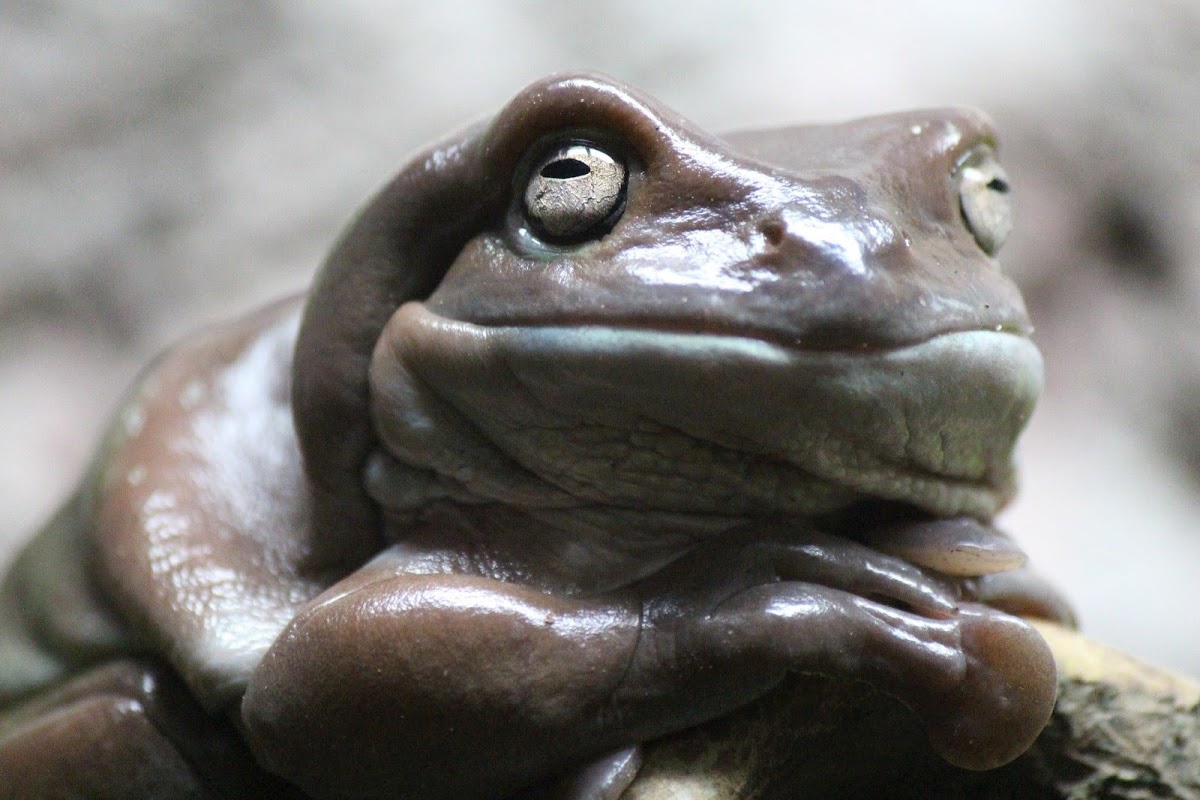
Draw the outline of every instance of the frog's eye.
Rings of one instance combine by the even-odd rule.
[[[958,172],[959,195],[962,214],[978,245],[989,255],[993,255],[1001,248],[1012,228],[1010,185],[1003,169],[990,152],[983,152],[965,162]]]
[[[556,244],[574,243],[601,236],[612,228],[624,210],[627,181],[627,169],[624,163],[595,145],[580,141],[554,147],[536,166],[530,176],[524,195],[525,214],[533,229],[541,238]]]

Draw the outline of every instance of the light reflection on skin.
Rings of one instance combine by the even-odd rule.
[[[865,275],[867,272],[860,232],[856,229],[847,227],[843,220],[822,220],[788,210],[783,212],[789,233],[802,238],[807,242],[818,247],[822,252],[835,253],[840,264],[846,269],[858,275]],[[887,226],[876,225],[881,230]]]
[[[742,243],[740,258],[731,259],[734,267],[717,259],[705,258],[703,253],[709,249],[728,253],[733,243],[727,231],[693,231],[684,244],[657,242],[652,248],[653,258],[636,259],[636,251],[632,253],[630,274],[646,285],[697,286],[741,293],[753,292],[756,288],[782,279],[780,273],[764,269],[735,270],[737,262],[747,263],[753,256],[755,249],[750,243]]]

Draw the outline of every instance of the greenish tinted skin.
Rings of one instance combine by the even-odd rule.
[[[916,112],[835,125],[712,137],[629,87],[594,76],[554,76],[526,88],[492,121],[423,151],[360,213],[334,249],[310,293],[192,338],[159,359],[130,394],[79,493],[18,561],[0,593],[0,697],[15,705],[0,722],[0,782],[36,795],[50,785],[122,796],[162,795],[497,798],[561,774],[560,796],[615,797],[636,771],[638,744],[738,709],[798,670],[863,679],[899,696],[925,720],[934,747],[959,765],[988,769],[1019,755],[1046,722],[1054,699],[1054,662],[1033,628],[998,609],[1062,618],[1068,613],[987,521],[1012,495],[1011,450],[1040,390],[1041,366],[1020,295],[987,252],[997,245],[963,217],[963,170],[994,153],[994,134],[982,115],[962,110]],[[594,231],[551,242],[528,217],[526,185],[548,152],[583,139],[628,167],[622,203]]]

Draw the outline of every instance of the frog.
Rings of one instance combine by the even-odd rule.
[[[1020,292],[995,259],[1011,228],[1011,188],[988,117],[963,107],[904,112],[844,122],[712,135],[644,93],[604,75],[565,72],[531,83],[493,117],[422,149],[358,212],[332,248],[310,290],[191,336],[152,362],[123,400],[78,490],[13,563],[0,591],[0,781],[22,796],[379,798],[618,797],[636,776],[646,742],[734,713],[802,673],[867,683],[911,708],[940,756],[963,769],[990,770],[1024,753],[1048,721],[1057,694],[1054,658],[1028,616],[1073,624],[1071,609],[992,520],[1015,493],[1014,447],[1041,390],[1043,368]]]

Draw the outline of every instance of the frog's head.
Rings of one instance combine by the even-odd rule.
[[[993,259],[1009,229],[1008,184],[996,160],[994,135],[984,116],[964,110],[914,112],[840,124],[713,137],[625,85],[593,76],[559,76],[527,87],[490,123],[422,153],[365,209],[333,253],[310,299],[297,353],[295,396],[298,428],[313,482],[343,511],[359,498],[364,464],[372,497],[386,507],[407,508],[444,497],[551,507],[594,504],[700,513],[826,513],[871,500],[894,501],[936,515],[991,516],[1012,494],[1011,450],[1040,390],[1041,365],[1020,294]]]

